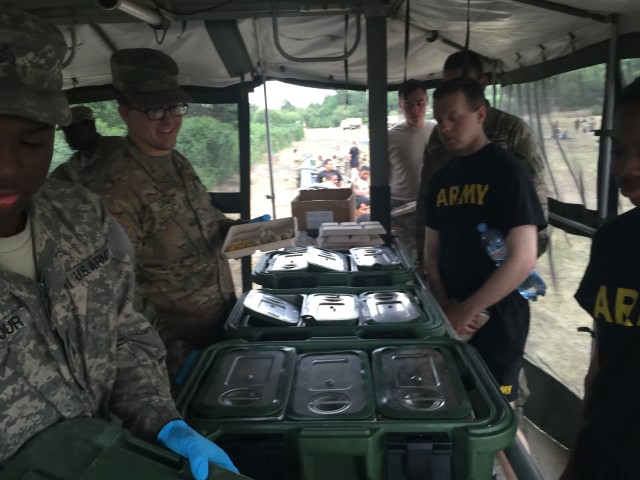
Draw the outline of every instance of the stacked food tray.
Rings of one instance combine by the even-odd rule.
[[[373,286],[403,284],[413,279],[414,268],[404,252],[392,246],[353,247],[347,251],[336,251],[313,247],[301,248],[297,247],[265,253],[259,260],[253,272],[253,281],[267,288],[303,288],[323,286]]]
[[[421,338],[444,335],[445,331],[443,314],[429,292],[409,284],[385,287],[321,287],[313,289],[268,289],[252,290],[243,294],[239,299],[225,324],[225,337],[230,338],[241,338],[253,341],[264,340],[297,340],[315,337],[350,336],[365,338]]]
[[[223,342],[204,351],[186,385],[177,398],[178,408],[188,423],[226,450],[242,473],[258,480],[324,480],[334,478],[344,480],[399,480],[417,478],[462,480],[491,478],[494,454],[509,445],[515,435],[516,423],[514,414],[478,355],[470,346],[449,338],[440,337],[418,340],[371,340],[342,338],[279,342],[247,342],[238,340]]]

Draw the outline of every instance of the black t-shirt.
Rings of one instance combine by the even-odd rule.
[[[353,168],[358,168],[359,166],[359,148],[356,146],[352,146],[349,151],[350,157],[350,167]]]
[[[434,175],[429,185],[426,209],[426,225],[440,233],[440,273],[448,295],[462,301],[478,290],[491,275],[496,268],[481,244],[477,225],[484,222],[489,228],[498,229],[506,237],[512,228],[524,225],[536,225],[542,229],[546,224],[543,212],[535,192],[530,174],[522,163],[506,150],[490,143],[467,157],[455,157],[442,169]],[[516,290],[490,308],[491,319],[474,337],[471,342],[483,355],[498,357],[496,361],[508,362],[522,354],[528,331],[529,319],[528,303]]]
[[[640,357],[640,240],[640,208],[635,208],[611,221],[599,229],[593,239],[590,261],[575,297],[578,302],[596,321],[599,362],[599,372],[592,385],[591,396],[587,399],[585,413],[588,426],[603,448],[620,464],[640,474]]]

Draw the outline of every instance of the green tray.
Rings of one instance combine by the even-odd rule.
[[[326,286],[341,286],[364,287],[397,285],[409,282],[414,278],[415,273],[413,265],[402,249],[391,247],[401,259],[401,265],[397,268],[376,270],[368,268],[359,271],[348,251],[336,250],[340,253],[346,254],[350,265],[350,272],[324,272],[311,270],[276,272],[269,272],[268,267],[272,258],[282,252],[274,251],[265,253],[261,256],[252,273],[253,281],[263,287],[276,289],[301,288],[312,288]]]
[[[0,480],[111,480],[115,479],[162,480],[193,479],[187,460],[161,447],[136,438],[126,431],[104,420],[85,418],[64,421],[50,427],[34,437],[0,470]],[[208,480],[222,480],[245,479],[249,478],[210,464]]]
[[[237,301],[224,326],[225,337],[229,339],[244,339],[252,341],[295,340],[302,340],[314,337],[329,337],[352,336],[363,338],[381,338],[414,339],[445,335],[445,320],[444,315],[431,294],[425,289],[408,285],[399,285],[390,287],[322,287],[311,289],[263,289],[264,292],[280,297],[301,307],[304,295],[314,293],[360,295],[367,292],[403,292],[416,298],[422,315],[418,320],[407,323],[372,323],[362,316],[357,323],[347,324],[319,325],[301,320],[298,324],[281,326],[262,321],[249,315],[243,305],[246,292]]]
[[[454,480],[491,478],[494,455],[512,442],[516,429],[515,415],[496,383],[473,348],[452,338],[439,337],[419,340],[375,340],[352,338],[314,339],[303,341],[287,341],[285,347],[295,349],[298,360],[313,355],[329,355],[332,362],[343,352],[355,352],[370,363],[373,384],[364,403],[374,405],[374,415],[355,418],[347,416],[329,415],[305,419],[291,410],[296,391],[290,392],[287,406],[283,417],[266,421],[250,419],[221,421],[201,415],[193,406],[194,400],[210,380],[211,370],[228,352],[240,349],[282,349],[284,344],[277,342],[226,341],[204,350],[176,402],[181,413],[193,427],[225,448],[242,472],[259,480],[325,480],[330,478],[380,480],[409,478],[398,473],[424,460],[427,451],[434,456],[430,466],[439,465],[445,472],[425,478],[450,478]],[[440,392],[450,396],[445,409],[418,408],[415,414],[407,410],[397,414],[397,404],[385,401],[394,395],[393,391],[384,393],[385,369],[380,366],[380,354],[395,355],[394,350],[401,356],[428,353],[443,364]],[[397,389],[402,398],[414,399],[415,388],[434,387],[431,377],[420,382],[421,370],[409,370],[398,374]],[[342,394],[349,393],[350,383],[327,374],[326,384]],[[400,392],[407,384],[406,379],[415,379],[417,384],[409,383],[409,391]],[[322,385],[322,377],[309,381],[309,385]]]

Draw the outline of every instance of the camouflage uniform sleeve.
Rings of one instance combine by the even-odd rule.
[[[548,220],[548,191],[546,175],[547,175],[543,154],[538,144],[534,138],[533,132],[527,125],[523,123],[521,135],[520,139],[515,146],[513,153],[522,159],[531,172],[535,190],[543,210],[545,216],[545,220]],[[538,233],[538,256],[545,252],[548,244],[549,236],[548,227]]]
[[[165,349],[157,333],[141,314],[135,312],[133,308],[134,284],[133,262],[121,272],[126,277],[125,290],[118,306],[116,326],[117,330],[117,374],[110,400],[110,408],[136,436],[154,441],[161,427],[169,421],[180,416],[171,397],[168,377],[165,365]],[[127,252],[133,255],[130,245],[121,229],[111,219],[110,232],[111,248],[116,252]]]
[[[449,157],[442,144],[436,126],[432,132],[423,155],[423,164],[421,172],[420,184],[416,204],[416,239],[417,257],[419,261],[423,261],[424,252],[426,205],[426,201],[428,186],[432,176],[445,165]]]
[[[139,216],[139,208],[136,207],[137,203],[135,198],[125,198],[119,197],[114,199],[112,195],[104,195],[103,198],[109,211],[121,229],[128,237],[135,251],[139,251],[143,237],[142,225]]]

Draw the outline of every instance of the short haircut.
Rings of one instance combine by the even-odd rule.
[[[459,91],[465,95],[469,109],[473,112],[485,104],[485,100],[482,85],[476,81],[468,78],[461,77],[446,81],[436,88],[433,94],[434,102],[442,97],[453,94]]]
[[[363,204],[368,206],[370,205],[370,201],[369,198],[363,195],[357,195],[355,200],[356,208],[358,208]]]
[[[370,170],[369,166],[365,165],[361,165],[359,170],[362,171],[370,171]]]
[[[469,50],[461,50],[449,56],[446,60],[444,64],[443,70],[446,71],[461,69],[463,70],[464,74],[463,76],[467,76],[469,70],[474,70],[481,74],[483,73],[483,63],[481,57],[476,52]]]
[[[329,163],[332,163],[333,159],[332,158],[328,158],[323,161],[323,166],[325,166]]]
[[[637,77],[634,81],[621,90],[616,99],[615,108],[618,109],[624,106],[631,105],[635,105],[640,104],[640,77]]]
[[[404,82],[398,89],[398,98],[406,98],[412,93],[417,90],[421,90],[426,94],[426,88],[423,82],[415,79],[409,79]]]

